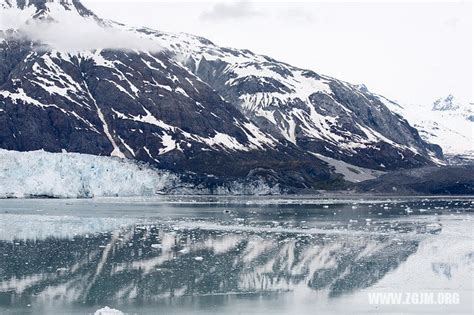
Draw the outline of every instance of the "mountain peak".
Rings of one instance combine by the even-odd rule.
[[[5,9],[18,9],[23,10],[31,8],[35,10],[33,17],[42,19],[45,18],[50,18],[50,14],[52,10],[62,9],[68,11],[77,12],[81,16],[86,17],[95,16],[93,12],[88,9],[78,0],[0,0],[0,8]]]
[[[364,84],[357,84],[356,87],[358,90],[364,93],[369,92],[369,91],[366,85]]]
[[[437,111],[452,111],[457,110],[462,106],[455,99],[453,95],[451,94],[444,98],[440,98],[433,103],[433,105],[432,110]]]

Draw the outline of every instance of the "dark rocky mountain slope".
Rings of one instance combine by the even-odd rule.
[[[428,195],[474,195],[474,167],[470,166],[446,166],[444,167],[426,167],[414,169],[394,171],[372,180],[365,181],[355,185],[355,190],[359,192],[380,193],[389,193],[415,195],[421,194]]]

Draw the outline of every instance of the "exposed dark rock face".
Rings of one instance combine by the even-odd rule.
[[[383,175],[376,179],[363,182],[356,185],[356,190],[362,192],[388,193],[407,194],[430,194],[453,195],[470,195],[474,194],[474,167],[470,166],[460,167],[462,166],[451,166],[449,167],[427,167],[416,169],[400,171],[396,171]]]

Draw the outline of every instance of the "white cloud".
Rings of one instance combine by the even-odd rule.
[[[203,12],[199,17],[203,20],[214,20],[212,21],[221,20],[230,20],[252,17],[257,16],[263,14],[252,7],[250,2],[242,0],[236,2],[227,4],[225,3],[218,3],[213,6],[211,10]]]
[[[314,16],[310,12],[303,10],[300,8],[294,7],[296,8],[289,8],[283,12],[278,12],[277,14],[277,18],[280,19],[287,20],[296,23],[311,23],[315,22],[315,20]]]
[[[100,49],[113,49],[157,51],[162,50],[156,43],[149,39],[143,38],[136,34],[127,30],[104,26],[99,24],[97,20],[93,18],[85,18],[73,12],[65,11],[53,15],[54,20],[42,19],[31,19],[31,14],[30,10],[24,11],[13,9],[0,12],[0,29],[15,29],[19,30],[19,35],[33,41],[39,42],[53,49],[66,52],[73,52]]]

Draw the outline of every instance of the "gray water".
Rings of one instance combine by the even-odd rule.
[[[473,314],[474,241],[473,228],[474,200],[469,198],[395,198],[363,199],[300,197],[285,198],[277,197],[246,198],[242,197],[156,197],[83,200],[0,200],[0,314],[92,314],[106,306],[128,314],[354,314],[412,313]],[[371,293],[458,295],[457,303],[404,303],[372,304],[369,299]]]

